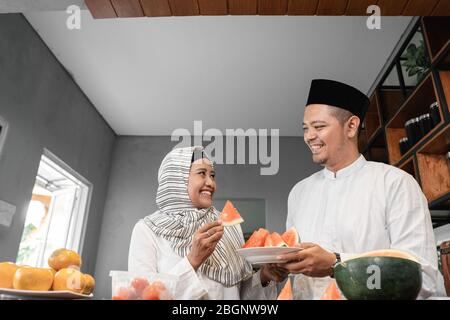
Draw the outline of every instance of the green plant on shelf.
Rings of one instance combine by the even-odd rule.
[[[415,75],[417,79],[417,84],[422,80],[429,69],[430,68],[430,64],[426,55],[424,42],[425,41],[421,40],[419,45],[412,43],[407,47],[406,52],[402,57],[406,61],[403,61],[402,66],[406,67],[406,71],[409,77],[413,77]]]

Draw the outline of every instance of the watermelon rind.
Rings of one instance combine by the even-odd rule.
[[[228,227],[236,225],[244,222],[243,218],[239,218],[228,222],[223,221],[222,224],[224,227]]]
[[[347,299],[352,300],[412,300],[417,298],[422,286],[422,278],[421,265],[418,263],[409,259],[393,257],[373,256],[368,256],[351,259],[337,264],[334,270],[334,276],[339,288]],[[374,277],[379,277],[378,283]]]

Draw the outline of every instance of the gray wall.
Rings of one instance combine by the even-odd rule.
[[[0,226],[0,261],[15,261],[20,241],[28,203],[30,199],[41,155],[44,147],[48,149],[94,185],[85,239],[82,271],[92,273],[95,268],[99,231],[101,224],[109,173],[111,156],[116,136],[83,93],[45,45],[21,14],[0,14],[0,115],[8,121],[10,126],[0,163],[0,199],[17,206],[16,213],[10,228]]]
[[[171,142],[169,137],[121,137],[117,138],[116,145],[114,151],[108,192],[102,226],[95,274],[97,283],[95,293],[96,298],[110,298],[111,290],[109,274],[109,270],[127,270],[128,249],[132,229],[137,221],[147,215],[157,210],[155,200],[157,188],[157,172],[163,158],[171,149],[175,142]],[[302,138],[280,138],[280,167],[277,175],[269,176],[260,176],[260,165],[217,165],[217,190],[215,196],[222,199],[227,198],[266,198],[266,226],[271,230],[279,232],[285,230],[285,220],[287,212],[287,199],[289,191],[295,183],[319,169],[311,160],[311,156]]]

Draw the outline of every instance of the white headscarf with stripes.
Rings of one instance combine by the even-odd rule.
[[[156,201],[159,211],[144,218],[145,222],[155,234],[168,240],[176,253],[182,257],[186,256],[190,251],[194,234],[203,225],[218,219],[220,214],[214,207],[199,209],[193,205],[188,194],[188,182],[193,152],[198,150],[203,151],[203,147],[188,147],[171,150],[163,160],[158,173],[158,187]],[[211,279],[221,283],[226,286],[233,286],[252,275],[252,266],[236,253],[236,249],[241,248],[244,242],[242,231],[240,225],[229,227],[225,227],[223,236],[216,246],[214,251],[200,267],[201,272]]]

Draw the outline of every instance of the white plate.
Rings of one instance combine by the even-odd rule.
[[[22,290],[10,289],[0,288],[0,294],[22,298],[31,299],[93,299],[93,294],[88,295],[80,294],[69,291],[42,291]]]
[[[237,249],[237,252],[242,256],[249,262],[254,265],[259,265],[271,263],[282,263],[286,261],[276,259],[278,255],[295,252],[302,250],[301,248],[295,247],[257,247],[255,248],[245,248]]]

